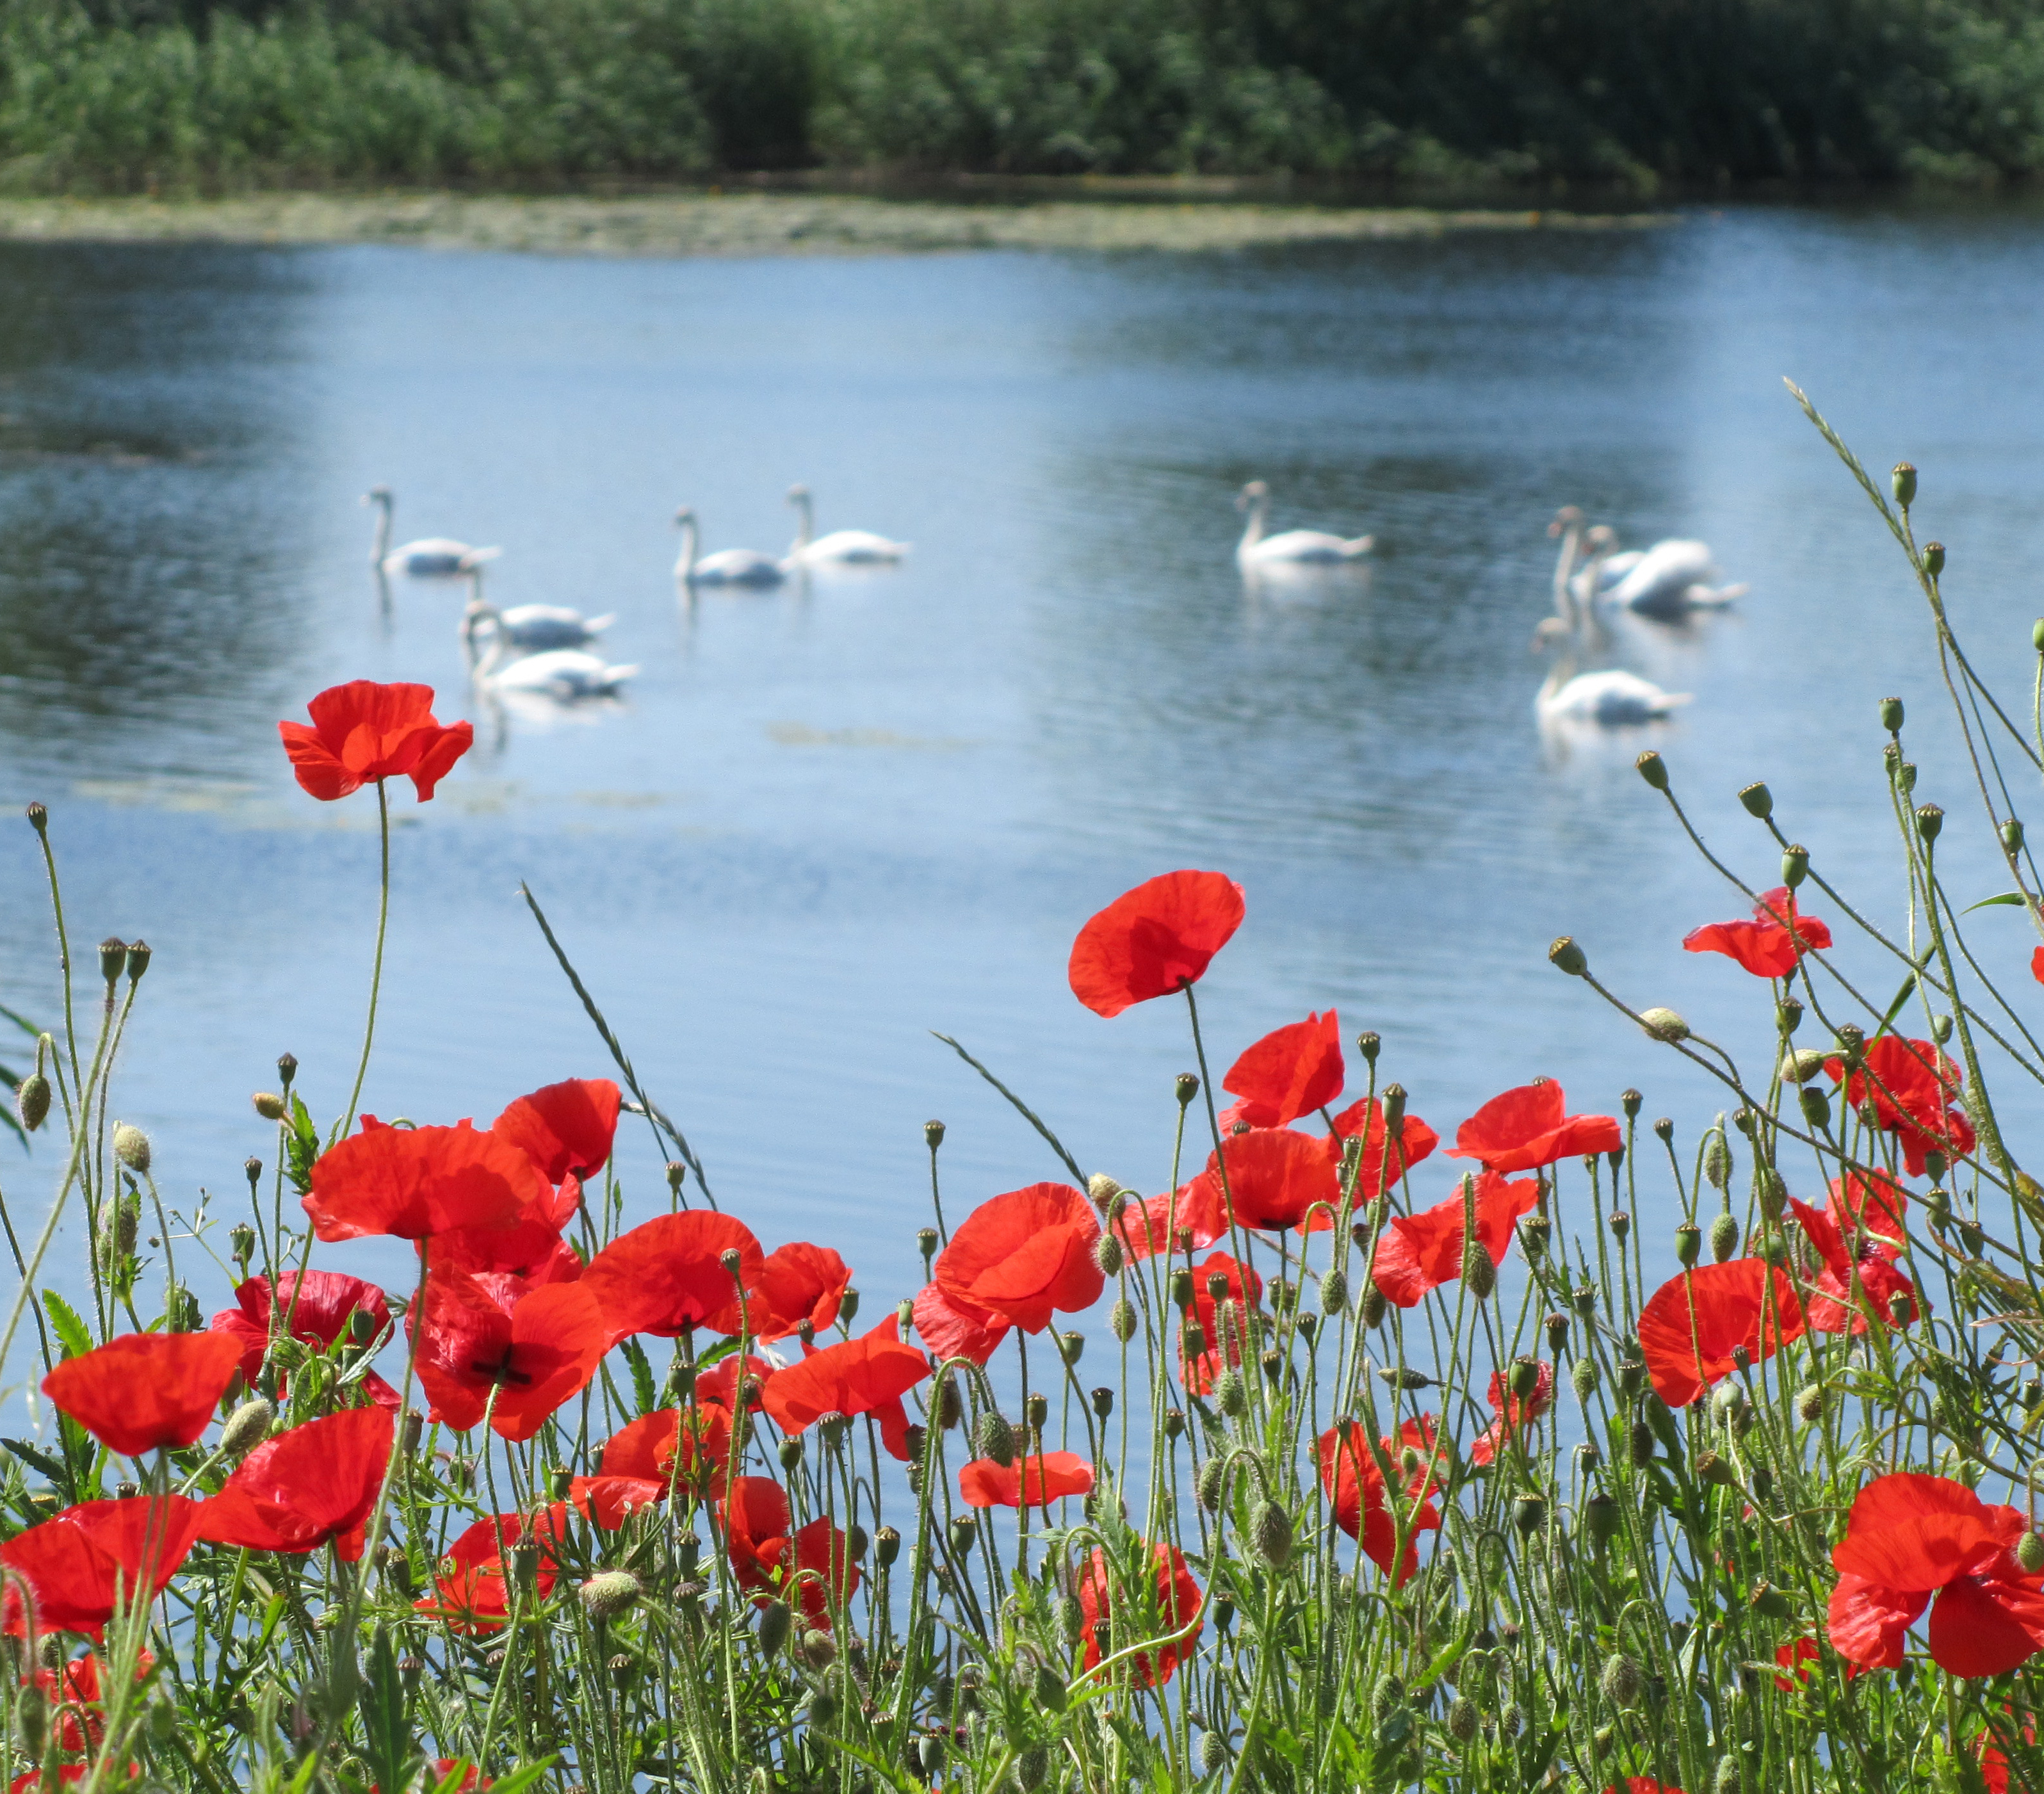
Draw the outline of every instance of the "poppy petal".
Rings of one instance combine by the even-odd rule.
[[[180,1448],[195,1443],[213,1416],[223,1395],[241,1368],[244,1346],[228,1333],[209,1331],[198,1333],[127,1335],[56,1365],[41,1386],[52,1402],[114,1451],[132,1458],[159,1446]]]
[[[1243,1052],[1223,1079],[1223,1088],[1258,1108],[1252,1125],[1280,1127],[1335,1102],[1339,1097],[1345,1080],[1337,1012],[1332,1009],[1274,1031]]]
[[[1197,981],[1239,926],[1245,912],[1242,888],[1222,874],[1182,870],[1155,878],[1127,893],[1089,920],[1075,939],[1067,970],[1071,989],[1084,1005],[1103,1017],[1112,1017],[1136,1003],[1174,993]]]

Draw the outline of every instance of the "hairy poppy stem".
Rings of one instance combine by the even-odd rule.
[[[390,886],[390,832],[386,782],[380,778],[375,782],[378,806],[380,877],[378,919],[367,1020],[361,1057],[346,1114],[336,1138],[346,1139],[352,1127],[370,1059],[377,1015],[388,917]]]

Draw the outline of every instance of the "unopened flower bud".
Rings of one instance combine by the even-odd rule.
[[[237,1407],[224,1425],[220,1440],[220,1450],[226,1455],[240,1455],[266,1439],[275,1417],[275,1409],[269,1401],[259,1396],[251,1398]]]
[[[1754,782],[1738,792],[1739,801],[1748,813],[1758,819],[1765,820],[1771,816],[1773,805],[1771,793],[1764,782]]]
[[[1104,1276],[1111,1278],[1118,1276],[1124,1266],[1124,1252],[1121,1242],[1112,1232],[1103,1232],[1096,1240],[1093,1250],[1093,1262]]]
[[[1386,1316],[1389,1300],[1374,1280],[1366,1285],[1358,1311],[1366,1329],[1374,1330],[1381,1327]]]
[[[1005,1469],[1012,1466],[1016,1453],[1012,1426],[998,1411],[990,1408],[982,1411],[974,1427],[974,1450],[979,1457],[990,1460]]]
[[[265,1120],[275,1122],[283,1120],[286,1112],[286,1106],[283,1098],[275,1093],[257,1092],[252,1096],[252,1104],[258,1115]]]
[[[1329,1316],[1338,1316],[1344,1311],[1348,1303],[1348,1281],[1345,1272],[1337,1267],[1331,1267],[1321,1277],[1320,1288],[1320,1309],[1322,1313]]]
[[[25,1753],[32,1761],[41,1758],[47,1738],[48,1700],[42,1689],[33,1684],[22,1687],[16,1700],[15,1717]],[[33,1787],[38,1778],[33,1774],[27,1778]]]
[[[1827,1131],[1830,1125],[1830,1103],[1828,1093],[1813,1084],[1805,1084],[1798,1093],[1799,1105],[1807,1124],[1820,1131]]]
[[[770,1658],[777,1655],[787,1642],[792,1626],[792,1617],[787,1605],[777,1600],[770,1600],[760,1608],[758,1624],[759,1644],[763,1654]]]
[[[52,1104],[52,1087],[47,1078],[38,1071],[21,1078],[15,1093],[17,1113],[25,1131],[33,1133],[41,1127],[47,1117]]]
[[[605,1622],[628,1610],[637,1600],[642,1591],[639,1578],[627,1570],[616,1569],[597,1573],[582,1583],[578,1592],[583,1607],[593,1620]]]
[[[1596,1361],[1586,1355],[1575,1358],[1571,1367],[1571,1383],[1579,1400],[1586,1402],[1595,1392],[1598,1385],[1599,1374]]]
[[[1827,1055],[1819,1049],[1795,1049],[1785,1055],[1780,1073],[1785,1081],[1798,1085],[1806,1084],[1822,1073]]]
[[[1611,1705],[1627,1711],[1636,1704],[1642,1690],[1642,1678],[1638,1665],[1627,1654],[1616,1651],[1607,1658],[1599,1677],[1600,1691]]]
[[[1754,1195],[1762,1213],[1769,1220],[1777,1220],[1784,1211],[1786,1201],[1785,1185],[1779,1173],[1772,1167],[1763,1165],[1756,1168],[1754,1180]]]
[[[1631,1461],[1635,1466],[1643,1466],[1650,1462],[1654,1456],[1656,1442],[1652,1428],[1645,1421],[1635,1421],[1629,1428],[1628,1445]]]
[[[2021,1535],[2015,1547],[2015,1554],[2018,1565],[2026,1574],[2035,1574],[2044,1570],[2044,1535],[2034,1530],[2027,1530]]]
[[[1923,563],[1926,573],[1934,580],[1940,576],[1946,565],[1946,551],[1943,544],[1934,541],[1926,544],[1923,551]]]
[[[1231,1760],[1228,1739],[1218,1731],[1209,1729],[1201,1733],[1198,1746],[1198,1761],[1202,1777],[1218,1777]]]
[[[1117,1300],[1109,1312],[1109,1328],[1119,1343],[1127,1343],[1139,1329],[1139,1318],[1135,1306],[1125,1298]]]
[[[2040,654],[2044,654],[2044,617],[2033,621],[2032,639],[2033,645]],[[40,806],[31,806],[32,820],[33,818],[33,810]]]
[[[1248,1411],[1247,1385],[1239,1368],[1229,1367],[1216,1380],[1214,1390],[1216,1404],[1223,1413],[1232,1418],[1239,1418]]]
[[[1640,1012],[1636,1020],[1651,1038],[1665,1043],[1675,1043],[1688,1038],[1690,1032],[1688,1024],[1678,1012],[1664,1006],[1654,1006]]]
[[[1784,851],[1781,861],[1781,872],[1784,885],[1792,890],[1799,888],[1808,875],[1809,856],[1808,849],[1799,844],[1792,844]]]
[[[1200,1506],[1210,1512],[1216,1512],[1220,1506],[1225,1484],[1226,1463],[1221,1457],[1209,1457],[1201,1466],[1194,1481],[1194,1492]]]
[[[1495,1291],[1496,1281],[1496,1265],[1481,1242],[1471,1240],[1465,1250],[1462,1277],[1471,1297],[1478,1301],[1486,1300]]]
[[[1665,792],[1669,789],[1669,779],[1665,763],[1658,752],[1649,749],[1639,755],[1635,761],[1635,767],[1644,781],[1655,791]]]
[[[1720,1212],[1712,1222],[1709,1234],[1709,1244],[1714,1262],[1725,1263],[1736,1254],[1740,1243],[1741,1230],[1738,1220],[1727,1210]]]
[[[151,1144],[148,1136],[140,1130],[125,1122],[116,1123],[112,1138],[114,1152],[123,1164],[138,1175],[145,1176],[149,1173],[152,1160]]]
[[[1587,970],[1586,956],[1573,937],[1563,936],[1557,938],[1551,944],[1548,952],[1550,962],[1566,975],[1581,976]]]
[[[1600,1489],[1593,1492],[1586,1498],[1583,1509],[1584,1525],[1593,1540],[1600,1544],[1608,1542],[1617,1532],[1621,1516],[1616,1500],[1608,1492]]]

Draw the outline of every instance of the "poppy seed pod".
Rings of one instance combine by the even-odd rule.
[[[1784,1592],[1765,1580],[1757,1583],[1749,1600],[1753,1610],[1769,1619],[1781,1619],[1788,1618],[1793,1612],[1792,1604]]]
[[[1518,1225],[1518,1233],[1523,1248],[1529,1258],[1536,1260],[1544,1257],[1551,1233],[1551,1224],[1546,1216],[1535,1212],[1522,1218]]]
[[[1593,1539],[1600,1545],[1606,1542],[1616,1534],[1622,1515],[1615,1497],[1607,1491],[1600,1489],[1593,1492],[1587,1498],[1582,1509],[1584,1526]]]
[[[1688,1024],[1678,1012],[1664,1006],[1654,1006],[1639,1012],[1636,1020],[1651,1038],[1665,1043],[1676,1043],[1689,1037],[1690,1031]]]
[[[1922,552],[1924,570],[1934,580],[1941,575],[1946,562],[1946,551],[1943,544],[1934,541],[1926,544]]]
[[[1093,1389],[1089,1394],[1090,1404],[1097,1417],[1104,1422],[1108,1419],[1113,1410],[1116,1391],[1110,1386],[1101,1385]]]
[[[1389,1137],[1401,1137],[1409,1095],[1402,1083],[1395,1081],[1386,1085],[1381,1095],[1381,1105],[1385,1131]]]
[[[138,1175],[148,1176],[152,1162],[152,1150],[148,1137],[140,1130],[125,1122],[116,1123],[112,1136],[113,1151],[122,1163]]]
[[[1931,1016],[1931,1030],[1933,1039],[1938,1044],[1942,1045],[1949,1042],[1954,1028],[1954,1019],[1950,1014],[1938,1013]]]
[[[1607,1701],[1622,1710],[1629,1710],[1637,1704],[1642,1689],[1642,1678],[1638,1665],[1624,1653],[1613,1653],[1606,1661],[1599,1677],[1600,1687]]]
[[[934,1258],[940,1243],[938,1230],[933,1227],[924,1227],[917,1230],[918,1250],[924,1260],[927,1274],[931,1261]],[[734,1250],[729,1256],[735,1259],[738,1256]]]
[[[1025,1423],[1031,1431],[1039,1434],[1047,1419],[1047,1399],[1042,1393],[1032,1391],[1024,1397],[1024,1409]]]
[[[1881,727],[1892,734],[1899,732],[1904,726],[1904,709],[1902,699],[1896,697],[1888,697],[1880,700],[1879,713]]]
[[[17,1113],[25,1131],[33,1133],[40,1127],[46,1119],[52,1104],[52,1088],[48,1078],[38,1071],[21,1078],[15,1093]]]
[[[1175,1081],[1175,1093],[1178,1101],[1181,1108],[1188,1107],[1197,1095],[1200,1087],[1200,1081],[1197,1075],[1191,1073],[1181,1073],[1177,1076]]]
[[[1204,1328],[1197,1320],[1187,1320],[1181,1327],[1181,1340],[1182,1354],[1189,1359],[1197,1359],[1208,1350],[1208,1340]]]
[[[1522,1403],[1531,1397],[1539,1387],[1541,1366],[1538,1359],[1528,1355],[1522,1355],[1514,1359],[1507,1374],[1508,1386],[1512,1396]]]
[[[2018,1564],[2026,1574],[2034,1574],[2044,1570],[2044,1535],[2034,1530],[2023,1531],[2015,1546],[2014,1553]]]
[[[1579,1400],[1586,1402],[1598,1387],[1599,1373],[1596,1361],[1586,1355],[1577,1358],[1571,1366],[1571,1384]]]
[[[1058,1347],[1063,1362],[1068,1366],[1075,1366],[1082,1358],[1085,1343],[1085,1335],[1076,1331],[1069,1330],[1057,1335]]]
[[[1183,1435],[1186,1424],[1186,1417],[1182,1409],[1174,1407],[1166,1408],[1164,1418],[1165,1431],[1168,1439],[1174,1441]]]
[[[139,939],[129,945],[125,959],[125,969],[131,984],[137,982],[148,970],[152,955],[152,951],[145,942]]]
[[[1920,839],[1927,845],[1935,841],[1942,830],[1943,812],[1941,807],[1933,804],[1926,804],[1918,808],[1915,812],[1917,832]]]
[[[1700,1255],[1702,1238],[1701,1229],[1692,1222],[1684,1222],[1676,1227],[1674,1239],[1677,1258],[1685,1268],[1694,1267]]]
[[[1515,1527],[1523,1535],[1530,1535],[1540,1530],[1545,1525],[1547,1510],[1545,1498],[1537,1494],[1527,1493],[1516,1496],[1512,1519]]]
[[[1571,1303],[1577,1315],[1587,1321],[1596,1314],[1598,1304],[1598,1293],[1593,1285],[1585,1284],[1576,1288],[1571,1297]]]
[[[594,1620],[603,1623],[628,1610],[636,1601],[642,1590],[639,1578],[628,1571],[618,1569],[597,1573],[581,1585],[578,1593],[585,1610]]]
[[[949,1524],[949,1536],[953,1550],[961,1554],[970,1552],[978,1539],[978,1527],[975,1516],[969,1513],[955,1515]]]
[[[1173,1304],[1182,1311],[1191,1308],[1194,1297],[1194,1288],[1192,1273],[1189,1269],[1181,1266],[1173,1270],[1169,1287],[1170,1297]]]
[[[1722,1211],[1713,1220],[1709,1233],[1709,1244],[1714,1262],[1723,1264],[1735,1256],[1740,1243],[1741,1231],[1739,1221],[1729,1211]]]
[[[276,1413],[273,1404],[258,1396],[248,1400],[237,1407],[224,1425],[220,1440],[220,1450],[225,1455],[240,1455],[266,1439]]]
[[[1918,473],[1913,465],[1906,462],[1896,463],[1891,473],[1891,486],[1896,503],[1905,511],[1912,505],[1918,490]]]
[[[127,943],[117,937],[109,936],[100,943],[98,950],[102,978],[110,987],[116,982],[126,966],[128,949]]]
[[[1919,768],[1914,762],[1899,761],[1894,769],[1895,778],[1904,793],[1913,793],[1919,775]]]
[[[1792,844],[1784,850],[1781,862],[1781,874],[1785,885],[1792,890],[1800,887],[1808,876],[1809,864],[1808,850],[1800,844]]]
[[[1738,1480],[1735,1466],[1720,1454],[1712,1450],[1705,1450],[1696,1460],[1696,1474],[1701,1481],[1721,1487],[1731,1487]]]
[[[797,1437],[782,1439],[778,1449],[778,1460],[784,1471],[791,1474],[797,1469],[803,1461],[804,1453],[803,1441]]]
[[[1657,751],[1648,750],[1638,756],[1635,761],[1635,768],[1649,787],[1660,793],[1669,789],[1669,778],[1664,761]]]
[[[1563,936],[1556,939],[1550,945],[1548,953],[1550,962],[1566,975],[1581,977],[1587,970],[1586,955],[1573,937]]]
[[[898,1556],[902,1538],[898,1530],[891,1526],[882,1526],[875,1533],[874,1541],[875,1560],[878,1565],[884,1569],[892,1565]]]
[[[1764,782],[1754,782],[1738,792],[1739,801],[1749,814],[1758,819],[1765,820],[1771,816],[1773,806],[1772,793]]]
[[[40,802],[32,802],[25,807],[25,817],[40,836],[46,835],[48,822],[48,812],[45,805]]]
[[[924,1131],[927,1147],[933,1154],[942,1145],[946,1134],[946,1124],[940,1120],[932,1119],[924,1123]]]
[[[990,1460],[1004,1469],[1012,1466],[1016,1451],[1012,1426],[997,1410],[989,1408],[982,1412],[975,1423],[973,1433],[974,1449],[978,1456]]]
[[[1109,1314],[1109,1329],[1119,1343],[1126,1344],[1139,1328],[1139,1320],[1135,1307],[1125,1298],[1120,1298],[1113,1304]]]

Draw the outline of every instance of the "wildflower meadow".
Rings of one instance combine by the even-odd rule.
[[[647,1091],[535,904],[535,920],[593,1020],[589,1058],[489,1121],[387,1122],[359,1110],[382,976],[394,803],[425,803],[471,742],[418,686],[340,685],[280,731],[306,801],[377,804],[385,876],[359,1063],[278,1071],[239,1213],[210,1224],[236,1273],[232,1305],[208,1316],[188,1281],[202,1254],[159,1194],[149,1139],[121,1120],[113,1071],[151,958],[141,942],[75,948],[62,903],[58,820],[33,806],[65,974],[63,1006],[15,1093],[46,1212],[10,1173],[4,1218],[19,1281],[0,1340],[16,1423],[30,1394],[40,1431],[0,1442],[6,1777],[24,1790],[689,1790],[698,1794],[1403,1789],[1695,1794],[2044,1789],[2044,1546],[2034,1504],[2044,1420],[2044,1193],[1997,1115],[1996,1093],[2044,1076],[2031,963],[1973,945],[1939,849],[1984,821],[2019,906],[2044,931],[2019,796],[2044,768],[2044,620],[2029,719],[1994,697],[1945,610],[1942,547],[1916,539],[1913,469],[1877,485],[1833,437],[1920,583],[1962,754],[1920,780],[1899,700],[1878,715],[1907,912],[1866,914],[1867,872],[1807,852],[1762,785],[1739,793],[1755,835],[1720,850],[1695,830],[1673,766],[1649,751],[1638,770],[1701,855],[1692,951],[1746,985],[1751,1028],[1735,1051],[1601,983],[1585,944],[1554,943],[1554,1002],[1607,1002],[1671,1077],[1715,1084],[1724,1112],[1700,1139],[1679,1140],[1642,1091],[1586,1093],[1543,1065],[1466,1117],[1427,1120],[1377,1033],[1346,1034],[1331,1008],[1247,1042],[1199,1000],[1201,976],[1254,909],[1254,877],[1169,869],[1074,922],[1070,990],[1096,1017],[1154,1001],[1185,1012],[1171,1163],[1088,1168],[1005,1085],[1062,1174],[1000,1192],[951,1186],[934,1120],[919,1295],[875,1314],[839,1240],[767,1244]],[[352,1241],[411,1241],[417,1277],[389,1292],[354,1274]],[[624,1186],[613,1151],[621,1120],[661,1136],[665,1182]]]

